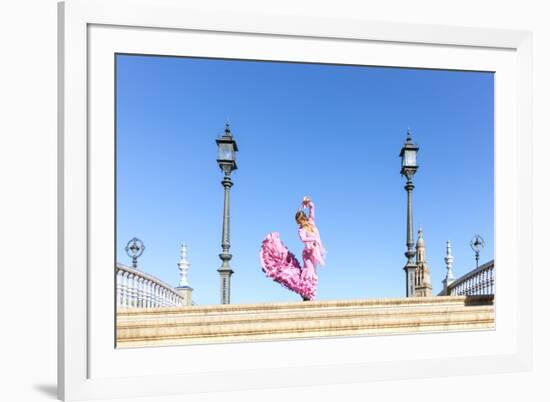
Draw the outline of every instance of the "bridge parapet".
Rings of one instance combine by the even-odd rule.
[[[447,289],[439,293],[439,296],[452,295],[450,296],[471,295],[494,295],[495,273],[495,269],[494,260],[492,260],[467,273],[451,283],[447,285]]]
[[[148,308],[171,307],[184,306],[188,304],[188,299],[178,292],[184,288],[180,289],[174,288],[164,282],[153,276],[141,271],[119,263],[116,263],[116,277],[117,307],[124,308],[130,307],[135,308]]]
[[[117,347],[131,347],[163,345],[195,344],[307,338],[329,336],[362,335],[374,335],[492,329],[495,323],[493,295],[481,296],[457,296],[325,301],[221,305],[142,309],[118,309],[117,314]]]

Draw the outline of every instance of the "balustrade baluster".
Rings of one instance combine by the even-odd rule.
[[[124,307],[128,307],[129,303],[128,286],[128,279],[129,273],[125,271],[124,273],[123,271],[122,283],[123,301],[123,305]]]
[[[139,298],[139,281],[140,277],[138,275],[134,275],[134,307],[138,308]]]
[[[137,307],[138,299],[138,276],[135,274],[133,274],[132,282],[133,300],[132,306],[135,308]]]
[[[134,281],[135,275],[132,273],[130,273],[128,277],[128,283],[129,303],[129,307],[133,307],[134,303]]]
[[[146,308],[148,307],[148,292],[149,280],[146,278],[144,278],[143,281],[143,290],[142,288],[143,294],[143,307]]]
[[[134,292],[135,298],[134,303],[134,307],[139,307],[140,291],[140,277],[136,275],[134,279]]]
[[[148,308],[152,307],[151,306],[151,284],[150,280],[148,280],[146,281],[145,298],[145,306]]]
[[[123,272],[122,284],[123,292],[123,305],[124,307],[128,307],[129,303],[128,284],[128,279],[129,273],[127,272]]]
[[[145,278],[143,280],[143,285],[142,289],[143,295],[143,307],[146,308],[148,307],[147,302],[148,284],[148,280],[149,279]]]
[[[155,303],[154,307],[160,307],[159,287],[158,285],[159,284],[155,284],[154,287],[155,301]]]
[[[137,306],[141,308],[144,307],[143,302],[143,286],[144,278],[140,277],[138,279],[138,284],[137,288],[138,298]]]
[[[146,308],[148,307],[148,290],[149,280],[146,278],[144,278],[143,281],[143,290],[142,288],[143,294],[143,307]]]
[[[115,268],[116,276],[115,274],[116,286],[116,293],[117,307],[120,307],[122,304],[122,285],[121,280],[122,272],[117,268]]]

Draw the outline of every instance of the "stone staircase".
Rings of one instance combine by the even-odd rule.
[[[410,298],[297,302],[277,303],[222,305],[179,307],[117,309],[117,347],[129,347],[230,342],[240,341],[273,340],[351,335],[376,335],[427,332],[492,329],[496,322],[492,295],[477,296],[449,296]]]

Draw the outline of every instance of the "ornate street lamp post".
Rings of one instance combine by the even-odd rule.
[[[415,253],[414,247],[413,230],[412,205],[412,192],[414,188],[412,180],[418,168],[416,160],[419,147],[413,143],[410,134],[410,130],[408,129],[405,143],[400,152],[401,162],[401,175],[406,177],[407,181],[404,187],[407,192],[407,251],[404,253],[407,258],[407,262],[404,268],[406,275],[406,296],[411,297],[415,296],[415,279],[416,265],[414,261]]]
[[[237,144],[232,135],[228,124],[226,124],[225,131],[223,135],[216,140],[218,148],[218,157],[217,161],[224,174],[224,177],[221,183],[224,188],[224,204],[223,217],[222,240],[221,246],[222,252],[218,255],[223,262],[218,270],[220,277],[220,296],[222,304],[230,304],[230,279],[234,271],[230,267],[229,262],[233,255],[229,253],[230,247],[230,189],[233,183],[230,177],[231,172],[237,169],[236,158],[236,153],[238,150]]]

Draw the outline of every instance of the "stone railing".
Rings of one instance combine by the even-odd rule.
[[[154,277],[136,269],[117,263],[116,266],[116,286],[117,306],[122,307],[145,308],[172,307],[181,306],[185,305],[185,300],[173,287]]]
[[[449,284],[447,288],[447,295],[457,296],[464,295],[494,295],[495,271],[494,260],[491,260],[466,274]],[[439,295],[441,296],[445,295],[442,291]]]
[[[302,339],[327,336],[388,335],[410,333],[423,333],[449,331],[463,331],[495,329],[495,315],[492,295],[476,296],[412,297],[408,298],[388,299],[323,301],[248,304],[233,304],[146,309],[121,309],[117,310],[116,347],[129,347],[257,341],[264,340]]]

